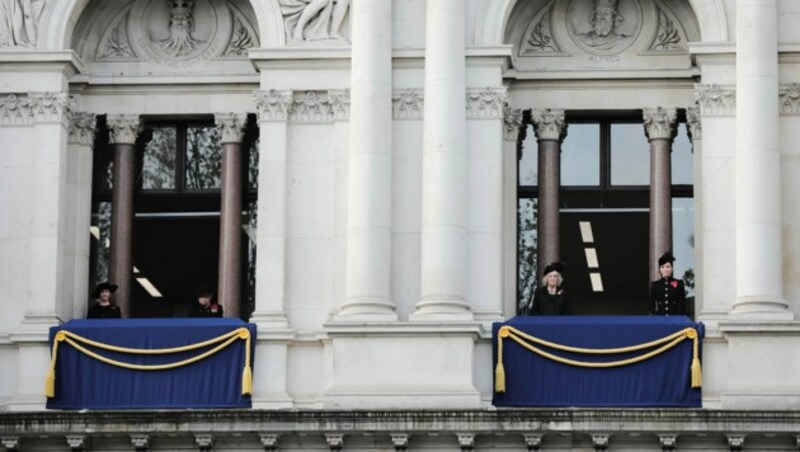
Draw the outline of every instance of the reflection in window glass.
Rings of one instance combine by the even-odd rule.
[[[257,190],[258,186],[259,163],[260,137],[254,141],[248,153],[248,167],[247,171],[248,175],[248,190]]]
[[[537,257],[538,242],[537,233],[537,198],[525,198],[518,201],[518,225],[519,229],[518,238],[518,292],[519,296],[518,303],[518,310],[523,316],[528,313],[532,305],[534,293],[538,286]]]
[[[252,201],[246,205],[246,209],[243,213],[242,226],[244,233],[246,245],[245,265],[246,277],[246,283],[244,289],[243,305],[241,310],[242,318],[247,320],[255,309],[256,281],[256,259],[257,247],[256,242],[257,220],[257,213],[258,201]]]
[[[689,138],[686,123],[678,123],[677,135],[673,143],[671,156],[672,176],[672,184],[679,185],[693,185],[693,151],[691,142]]]
[[[99,202],[95,204],[91,218],[90,228],[89,232],[90,236],[90,256],[91,260],[89,288],[91,291],[99,282],[109,281],[110,243],[110,232],[112,205],[110,202]]]
[[[694,243],[695,239],[694,228],[694,198],[673,198],[672,203],[673,225],[673,253],[676,258],[674,265],[674,276],[679,279],[683,279],[685,283],[688,297],[694,297],[695,277],[694,262],[695,248]]]
[[[644,186],[649,185],[650,155],[649,144],[642,123],[620,123],[611,125],[611,185],[637,185]]]
[[[526,129],[526,135],[522,145],[522,157],[519,162],[519,186],[536,186],[538,179],[538,145],[533,126],[529,124]]]
[[[142,189],[172,189],[176,188],[175,178],[176,168],[177,132],[176,127],[170,126],[152,128],[152,137],[146,145],[143,157],[142,180]]]
[[[567,135],[562,144],[561,161],[561,186],[595,186],[600,184],[600,124],[577,124],[573,123],[568,126]]]
[[[186,136],[186,189],[219,189],[221,185],[221,171],[222,151],[220,143],[220,134],[218,128],[212,126],[196,127],[187,127]]]

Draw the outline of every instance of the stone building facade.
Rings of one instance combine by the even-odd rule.
[[[557,450],[799,450],[800,304],[800,184],[800,2],[785,0],[0,0],[0,363],[0,434],[5,450]],[[247,318],[259,327],[252,412],[66,413],[44,411],[42,384],[49,363],[48,328],[86,315],[92,285],[108,277],[120,285],[116,302],[133,315],[165,314],[150,288],[166,277],[151,254],[183,234],[147,221],[162,218],[192,234],[201,255],[213,255],[213,265],[190,271],[212,279],[227,313]],[[706,324],[702,410],[496,410],[492,407],[491,324],[524,312],[541,263],[567,259],[575,285],[596,303],[577,307],[584,314],[642,313],[636,295],[656,273],[655,256],[674,248],[683,278],[691,283],[694,318]],[[638,244],[630,255],[590,257],[577,237],[589,227],[621,250],[627,241]],[[191,272],[172,265],[166,285]]]

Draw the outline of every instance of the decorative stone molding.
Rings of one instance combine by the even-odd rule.
[[[562,109],[554,109],[546,108],[544,109],[535,109],[531,110],[531,118],[538,141],[539,140],[562,140],[566,133],[565,111]]]
[[[603,452],[607,450],[609,445],[609,434],[592,434],[592,441],[595,452]]]
[[[235,8],[230,2],[228,6],[231,10],[233,14],[233,28],[230,40],[221,56],[230,57],[246,57],[249,49],[259,46],[259,41],[256,33],[242,13]]]
[[[69,143],[85,146],[90,146],[93,144],[96,130],[96,115],[92,113],[82,112],[76,112],[71,115],[71,119],[69,129]]]
[[[694,96],[697,103],[703,116],[731,116],[735,115],[736,105],[736,91],[732,88],[722,87],[716,84],[696,84],[695,89]]]
[[[731,452],[740,452],[743,448],[746,436],[747,435],[741,434],[727,434],[728,445]]]
[[[69,96],[65,93],[53,92],[32,92],[22,95],[10,94],[0,99],[0,125],[27,125],[35,123],[60,122],[68,124],[71,113],[71,105]]]
[[[523,40],[520,46],[520,55],[535,55],[559,53],[561,52],[554,38],[551,23],[552,10],[555,2],[551,2],[548,6],[544,7],[534,18],[523,35]]]
[[[278,446],[279,434],[275,433],[263,433],[259,435],[265,452],[278,452]]]
[[[702,141],[702,130],[701,115],[699,107],[690,107],[686,109],[687,115],[687,121],[688,133],[691,140],[693,144],[697,141]]]
[[[656,2],[658,10],[658,28],[653,40],[649,48],[652,51],[687,51],[686,41],[680,30],[680,25],[676,25],[677,20],[660,5]]]
[[[134,448],[136,452],[148,452],[150,445],[150,436],[145,434],[136,434],[131,436],[131,443]]]
[[[138,57],[131,46],[128,35],[128,18],[132,7],[128,7],[113,20],[108,30],[101,39],[96,59],[99,61],[114,60],[134,60]]]
[[[271,90],[267,91],[255,91],[254,93],[257,112],[259,121],[284,121],[288,120],[290,110],[292,106],[293,93],[290,91],[284,91]]]
[[[487,88],[480,90],[469,90],[467,93],[467,118],[494,118],[501,119],[504,117],[505,107],[509,99],[509,95],[506,88]]]
[[[350,90],[328,90],[328,101],[331,106],[334,121],[335,120],[348,120],[350,116]]]
[[[791,83],[793,84],[780,88],[779,92],[780,110],[781,114],[793,115],[800,114],[800,84],[796,83]]]
[[[422,119],[424,111],[424,99],[422,90],[409,88],[404,90],[395,92],[392,97],[393,117],[396,119]]]
[[[391,433],[391,439],[396,451],[397,452],[407,451],[409,446],[409,434],[405,433]]]
[[[474,447],[475,434],[471,433],[457,433],[458,442],[462,452],[469,452],[473,451]]]
[[[504,140],[509,141],[517,141],[522,124],[522,109],[513,109],[507,106],[506,106],[503,119],[504,123]]]
[[[41,19],[42,13],[48,0],[30,0],[19,2],[13,2],[13,7],[10,2],[3,2],[9,6],[0,7],[0,48],[11,47],[22,47],[35,48],[37,44],[37,39],[39,23]]]
[[[659,434],[659,439],[662,452],[670,452],[675,450],[676,445],[677,435],[673,434]]]
[[[247,120],[247,114],[243,113],[236,113],[231,112],[227,113],[215,113],[215,125],[220,131],[221,139],[220,143],[241,143],[242,141]]]
[[[298,2],[294,0],[278,0],[277,3],[281,9],[284,21],[284,28],[286,35],[286,41],[291,45],[301,45],[305,44],[334,42],[347,43],[346,39],[342,33],[342,26],[349,10],[350,1],[340,1],[308,2],[304,5],[298,7]]]
[[[135,144],[138,135],[142,129],[142,124],[140,116],[136,114],[116,114],[107,116],[107,124],[110,130],[110,144]]]
[[[82,452],[86,450],[88,446],[87,441],[88,437],[84,435],[66,435],[66,441],[68,446],[72,452]]]
[[[328,445],[331,452],[341,452],[343,449],[343,442],[344,434],[338,433],[326,433],[325,435],[326,441]]]
[[[0,442],[7,452],[15,452],[19,450],[20,446],[20,438],[17,436],[4,436],[0,438]]]
[[[542,436],[541,434],[523,434],[528,452],[537,452],[541,449]]]
[[[195,442],[200,452],[208,452],[213,449],[214,441],[214,436],[210,434],[195,434]]]
[[[656,108],[643,108],[643,114],[644,126],[646,135],[649,140],[660,139],[664,139],[671,140],[676,130],[675,126],[677,119],[677,110],[673,108],[668,108],[658,107]]]
[[[292,108],[289,112],[289,120],[297,122],[325,122],[333,119],[333,114],[331,105],[326,92],[322,91],[308,91],[295,94]]]

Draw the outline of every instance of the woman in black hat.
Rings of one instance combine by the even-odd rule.
[[[542,284],[535,292],[533,305],[531,311],[531,315],[567,315],[571,314],[568,300],[563,287],[563,275],[564,265],[559,262],[554,262],[544,268]]]
[[[661,278],[650,283],[650,313],[653,315],[686,315],[686,295],[683,281],[673,278],[673,262],[676,260],[670,252],[665,252],[658,260],[660,274]]]
[[[87,316],[88,319],[100,319],[121,318],[121,312],[118,306],[111,303],[111,298],[114,292],[117,290],[118,286],[107,282],[104,282],[97,285],[91,296],[99,301],[96,304],[90,307]]]
[[[214,299],[214,292],[204,286],[200,286],[196,292],[198,303],[191,314],[192,317],[223,317],[223,308]]]

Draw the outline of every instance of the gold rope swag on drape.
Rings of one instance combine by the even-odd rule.
[[[526,349],[539,355],[560,363],[573,366],[591,368],[605,368],[618,367],[637,363],[658,355],[672,348],[685,339],[693,339],[693,355],[691,367],[691,388],[701,388],[702,374],[699,358],[699,337],[697,331],[693,328],[686,328],[670,335],[650,342],[626,347],[597,349],[566,346],[547,341],[525,333],[511,326],[503,326],[498,330],[497,347],[497,365],[495,369],[495,392],[504,393],[506,389],[506,377],[503,362],[503,339],[511,339]],[[576,353],[597,355],[602,354],[617,354],[631,352],[662,346],[656,349],[628,359],[606,362],[579,361],[560,357],[539,348],[532,344],[545,346],[557,350]]]
[[[55,394],[55,370],[58,353],[59,343],[65,342],[84,354],[97,360],[113,366],[133,370],[152,371],[173,369],[195,363],[211,356],[224,349],[236,341],[245,340],[245,359],[242,377],[242,395],[250,395],[252,391],[251,346],[251,336],[248,328],[239,328],[223,335],[201,342],[184,346],[158,349],[141,349],[121,347],[97,342],[68,331],[59,331],[55,336],[51,356],[51,363],[45,386],[45,396],[52,399]],[[82,344],[95,347],[104,350],[122,353],[144,355],[157,355],[172,354],[195,350],[211,345],[218,344],[213,348],[196,356],[172,363],[152,365],[131,364],[108,358],[86,348]]]

